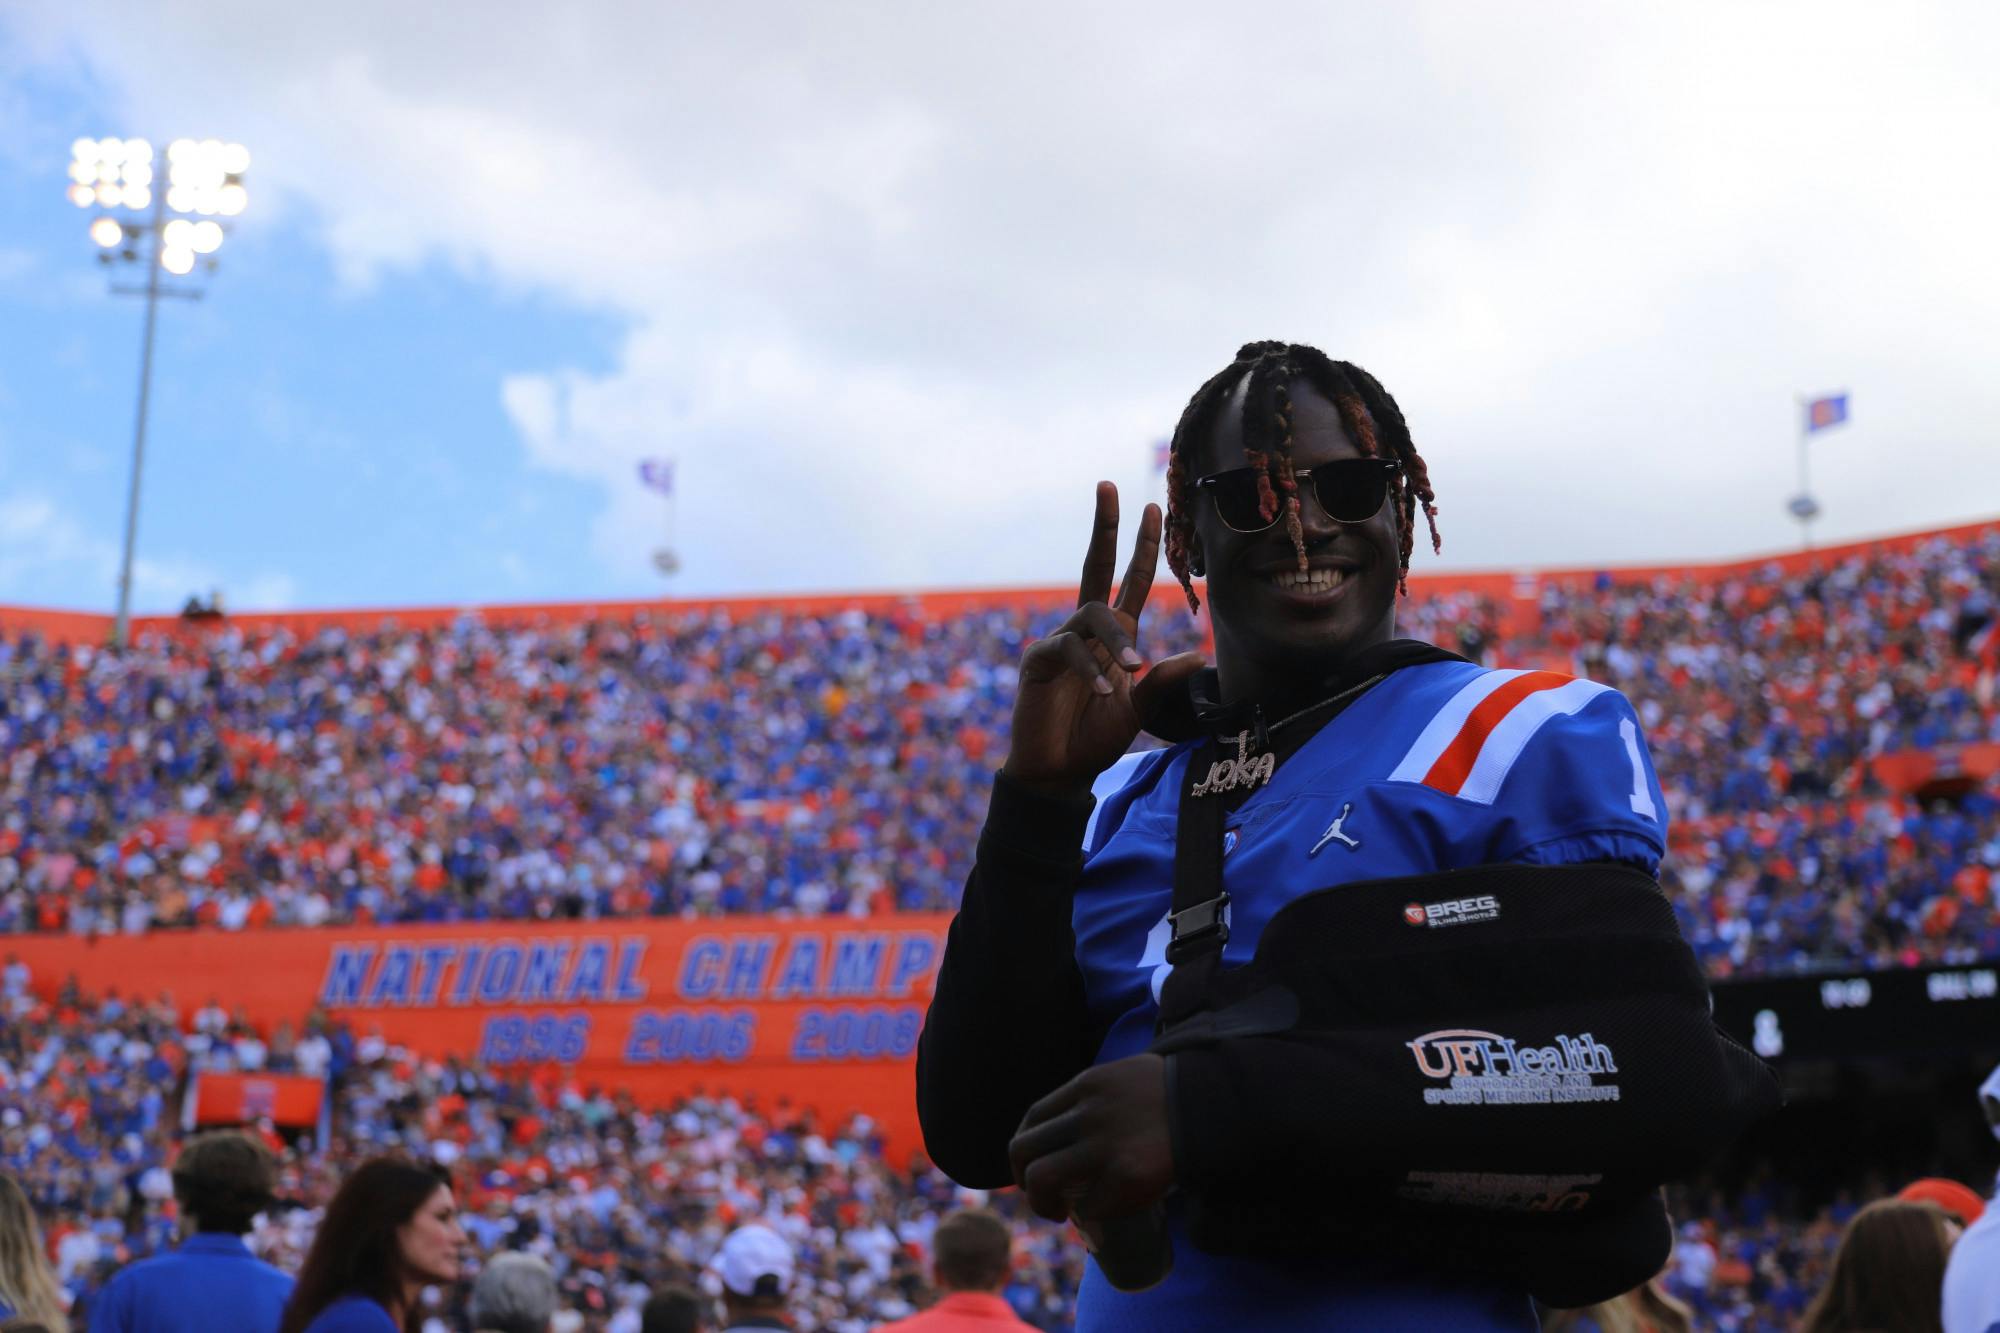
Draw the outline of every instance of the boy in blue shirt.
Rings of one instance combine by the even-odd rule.
[[[243,1239],[257,1215],[272,1203],[277,1164],[264,1144],[238,1131],[199,1134],[184,1146],[171,1172],[187,1238],[173,1251],[135,1263],[118,1272],[90,1305],[89,1333],[269,1333],[277,1328],[293,1286],[293,1278],[252,1255]]]

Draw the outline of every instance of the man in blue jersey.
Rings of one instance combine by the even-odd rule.
[[[184,1146],[172,1168],[173,1185],[187,1237],[176,1249],[122,1269],[90,1304],[89,1333],[268,1333],[277,1328],[294,1285],[293,1278],[252,1255],[243,1239],[257,1215],[272,1202],[276,1166],[270,1151],[261,1143],[242,1132],[222,1131],[198,1135]]]
[[[1429,476],[1394,401],[1367,372],[1303,346],[1257,342],[1195,394],[1172,439],[1167,516],[1151,505],[1115,596],[1117,492],[1102,483],[1076,615],[1023,656],[1011,736],[918,1053],[918,1106],[933,1160],[969,1187],[1020,1183],[1043,1216],[1070,1216],[1104,1244],[1079,1294],[1078,1329],[1533,1329],[1531,1293],[1575,1305],[1623,1290],[1655,1272],[1670,1240],[1656,1190],[1774,1098],[1767,1073],[1713,1032],[1700,977],[1652,880],[1665,849],[1665,806],[1631,707],[1615,690],[1550,672],[1492,671],[1394,632],[1419,509],[1437,541]],[[1194,606],[1193,576],[1206,576],[1216,661],[1185,655],[1145,666],[1138,628],[1165,529],[1167,559]],[[1123,1280],[1114,1290],[1104,1267],[1148,1217],[1163,1217],[1172,1270]],[[1141,729],[1182,743],[1128,757]]]

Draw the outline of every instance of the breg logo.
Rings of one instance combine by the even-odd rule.
[[[1471,897],[1428,904],[1408,903],[1402,911],[1408,925],[1436,928],[1461,924],[1497,920],[1501,912],[1497,898],[1491,895]]]

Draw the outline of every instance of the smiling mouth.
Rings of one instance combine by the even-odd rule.
[[[1314,568],[1302,573],[1294,569],[1277,570],[1267,576],[1268,581],[1281,591],[1309,595],[1330,593],[1343,586],[1353,572],[1344,568]]]

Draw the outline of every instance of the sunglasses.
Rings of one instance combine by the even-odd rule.
[[[1294,476],[1302,489],[1309,488],[1322,510],[1337,522],[1355,524],[1367,522],[1382,508],[1392,480],[1402,472],[1400,462],[1386,458],[1365,457],[1337,460],[1307,469],[1295,469]],[[1259,482],[1264,470],[1246,466],[1195,480],[1194,490],[1212,495],[1218,516],[1229,529],[1244,534],[1262,533],[1276,524],[1283,511],[1282,503],[1273,518],[1262,517],[1259,500]]]

